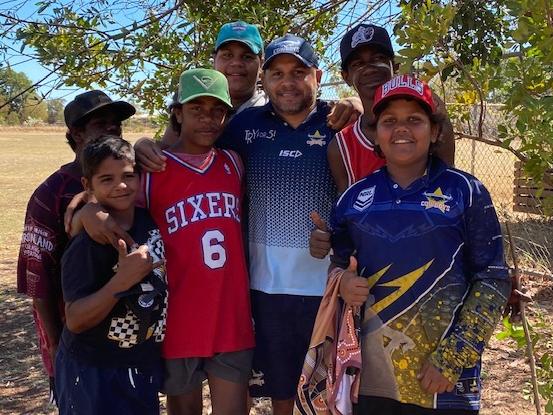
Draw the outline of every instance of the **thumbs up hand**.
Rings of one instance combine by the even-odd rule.
[[[355,257],[351,256],[348,268],[347,268],[342,276],[339,289],[340,291],[340,295],[346,303],[355,306],[360,306],[367,300],[369,293],[368,279],[360,277],[357,273],[357,261]]]
[[[310,213],[310,217],[312,221],[315,226],[314,230],[310,233],[309,244],[310,254],[315,258],[321,259],[325,258],[328,254],[330,250],[331,246],[330,237],[330,233],[324,220],[320,216],[317,212],[314,211]]]
[[[127,250],[127,245],[123,239],[119,239],[117,245],[119,259],[117,272],[114,278],[117,278],[121,285],[125,290],[131,287],[140,281],[155,268],[156,264],[153,263],[153,260],[148,251],[147,245],[141,245],[130,253]]]

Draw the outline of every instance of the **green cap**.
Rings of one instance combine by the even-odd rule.
[[[198,68],[185,71],[181,74],[179,81],[178,102],[182,104],[186,103],[198,97],[205,96],[210,96],[220,100],[231,108],[232,106],[228,86],[228,82],[226,78],[222,73],[212,69],[202,68]]]
[[[245,44],[254,54],[258,55],[262,53],[263,49],[263,41],[260,35],[258,28],[255,26],[242,21],[235,21],[223,25],[219,31],[215,46],[215,51],[217,51],[221,46],[223,44],[230,41],[236,41]]]

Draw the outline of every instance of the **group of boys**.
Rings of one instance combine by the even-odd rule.
[[[316,54],[307,40],[291,35],[277,38],[268,45],[263,56],[263,42],[256,27],[243,22],[232,22],[222,27],[215,45],[214,67],[227,77],[234,112],[217,145],[235,150],[241,157],[246,167],[247,224],[252,310],[255,326],[256,345],[250,388],[250,395],[272,397],[273,414],[292,414],[296,388],[315,318],[326,283],[328,235],[323,228],[337,193],[384,163],[374,151],[370,111],[376,87],[391,78],[394,72],[393,51],[386,29],[368,24],[357,25],[346,34],[341,45],[343,78],[359,93],[366,114],[355,120],[362,110],[355,99],[345,100],[334,107],[316,98],[322,74]],[[28,206],[18,266],[18,291],[33,297],[33,311],[45,366],[50,377],[54,376],[54,359],[64,320],[60,281],[61,258],[68,241],[63,224],[64,212],[71,198],[83,190],[81,182],[81,151],[86,143],[103,134],[121,136],[121,122],[133,114],[134,109],[130,104],[112,101],[99,90],[78,95],[65,109],[68,141],[76,155],[75,161],[61,168],[35,190]],[[137,145],[137,160],[145,169],[157,170],[165,168],[164,154],[148,140],[141,140]],[[443,159],[451,164],[454,151],[450,123],[442,125]],[[318,231],[309,236],[313,227],[308,217],[315,210],[322,218],[317,221]],[[169,145],[176,137],[168,130],[161,145]],[[256,88],[260,70],[264,93]]]

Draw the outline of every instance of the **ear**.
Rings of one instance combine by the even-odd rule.
[[[183,121],[181,120],[183,119],[182,114],[182,106],[176,106],[172,108],[172,112],[176,119],[179,124],[182,124]]]
[[[430,139],[431,143],[435,143],[438,141],[438,137],[440,132],[440,128],[437,124],[433,123],[431,123],[431,134]]]
[[[264,80],[266,71],[261,69],[260,68],[259,80],[261,84],[262,87],[264,87]]]
[[[78,147],[82,146],[85,142],[85,136],[84,138],[85,133],[85,129],[82,127],[71,127],[70,129],[70,133],[73,138],[75,141],[77,147]]]
[[[351,80],[349,78],[349,74],[346,70],[342,70],[341,73],[342,78],[346,83],[348,86],[353,87]]]
[[[88,193],[91,193],[92,191],[91,181],[87,180],[89,179],[83,176],[84,177],[81,177],[81,182],[85,191]]]
[[[323,72],[322,71],[321,69],[316,69],[316,79],[318,84],[320,85],[322,77]]]

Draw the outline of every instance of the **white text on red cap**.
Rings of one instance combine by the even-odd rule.
[[[400,88],[408,88],[423,96],[424,87],[423,83],[419,80],[406,75],[401,75],[403,76],[398,76],[385,83],[382,87],[382,98],[384,97],[394,90]]]

